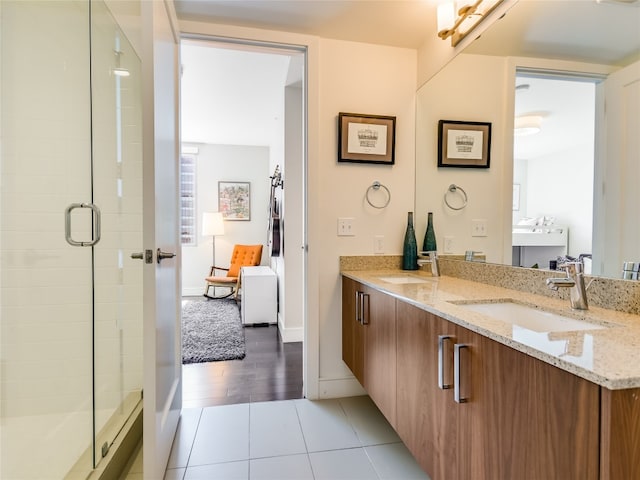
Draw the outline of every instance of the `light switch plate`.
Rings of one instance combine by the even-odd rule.
[[[342,217],[338,218],[337,227],[337,236],[355,236],[354,222],[354,218]]]
[[[472,222],[472,232],[471,237],[488,237],[487,226],[487,219],[473,219]]]

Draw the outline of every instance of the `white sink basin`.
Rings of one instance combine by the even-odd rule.
[[[593,330],[609,328],[610,326],[591,323],[541,309],[514,301],[510,300],[497,302],[455,303],[458,305],[493,318],[537,332],[559,332]]]
[[[396,284],[406,284],[423,283],[427,283],[430,279],[407,275],[395,275],[391,276],[382,276],[376,277],[385,282]]]

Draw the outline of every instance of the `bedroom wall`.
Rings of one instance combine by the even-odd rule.
[[[250,207],[251,215],[249,221],[225,221],[225,234],[216,238],[216,266],[228,267],[234,244],[264,244],[262,265],[269,265],[269,259],[266,247],[267,218],[269,194],[269,148],[262,146],[244,146],[230,145],[188,144],[199,148],[196,166],[196,210],[197,236],[196,245],[183,245],[182,250],[182,296],[202,295],[204,291],[204,277],[208,275],[212,260],[212,248],[211,237],[202,237],[202,213],[208,211],[218,211],[218,181],[238,181],[250,183]]]

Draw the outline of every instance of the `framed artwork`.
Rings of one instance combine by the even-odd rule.
[[[392,116],[369,115],[340,112],[338,118],[338,162],[394,165],[395,160],[395,131],[396,117]]]
[[[218,181],[218,211],[222,212],[223,219],[233,221],[250,221],[250,182],[240,182]]]
[[[491,123],[485,122],[473,122],[446,120],[440,120],[438,124],[438,167],[479,168],[490,168]]]

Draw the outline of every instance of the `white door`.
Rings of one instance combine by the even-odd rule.
[[[602,254],[596,258],[606,258],[607,262],[600,266],[600,274],[611,277],[620,277],[623,261],[638,261],[640,257],[640,246],[637,241],[640,236],[640,188],[640,135],[640,62],[637,62],[610,75],[604,83],[606,133],[601,151],[603,158],[602,180],[596,183],[596,199],[600,198],[600,206],[596,211],[596,218],[594,222],[594,258],[596,249]]]
[[[181,375],[179,277],[179,257],[170,258],[172,254],[179,254],[178,174],[178,52],[177,21],[170,2],[142,2],[144,54],[144,179],[144,248],[152,250],[153,262],[145,265],[144,280],[144,465],[144,479],[162,479],[181,411]],[[161,252],[167,253],[168,258],[161,259]]]

